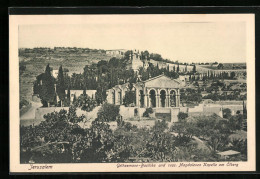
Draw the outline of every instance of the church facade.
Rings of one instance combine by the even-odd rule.
[[[133,84],[133,88],[131,90],[135,92],[135,104],[132,104],[136,107],[145,108],[159,108],[180,107],[180,90],[181,84],[178,80],[172,79],[163,74],[156,77],[148,79],[148,80],[140,82]],[[127,91],[130,91],[129,87],[129,83],[128,83],[121,85],[117,85],[111,89],[107,90],[107,99],[108,103],[114,104],[117,105],[123,105],[123,100]]]

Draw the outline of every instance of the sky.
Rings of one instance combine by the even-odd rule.
[[[212,62],[216,61],[224,63],[231,62],[246,62],[246,27],[245,22],[240,21],[222,22],[217,21],[205,22],[187,22],[164,20],[160,21],[155,19],[154,21],[140,18],[135,21],[114,20],[113,23],[105,20],[104,15],[101,21],[84,21],[84,23],[72,24],[41,24],[19,25],[19,48],[50,47],[78,47],[100,49],[110,50],[111,49],[130,49],[147,50],[150,52],[161,54],[163,58],[169,59],[173,61],[186,62]]]

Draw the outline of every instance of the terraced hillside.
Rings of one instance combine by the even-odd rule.
[[[24,55],[20,55],[19,58],[20,62],[21,62],[27,67],[24,71],[20,76],[20,99],[25,98],[23,99],[31,100],[31,96],[33,91],[33,83],[35,80],[36,76],[44,72],[46,66],[49,62],[50,65],[54,70],[59,68],[60,64],[61,65],[69,70],[69,74],[75,73],[79,73],[83,72],[83,69],[85,65],[89,65],[93,63],[96,63],[101,60],[110,60],[108,59],[112,58],[104,53],[94,52],[88,52],[90,53],[80,54],[49,54],[45,55],[37,56],[37,54]]]

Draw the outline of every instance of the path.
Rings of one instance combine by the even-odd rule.
[[[36,109],[42,106],[42,104],[40,103],[33,102],[31,101],[32,106],[31,107],[31,108],[19,118],[22,120],[30,120],[35,118],[35,113]]]
[[[42,106],[42,104],[40,103],[35,102],[31,101],[32,106],[31,107],[29,110],[20,117],[20,125],[25,126],[27,126],[35,124],[36,120],[35,122],[35,113],[36,109]]]

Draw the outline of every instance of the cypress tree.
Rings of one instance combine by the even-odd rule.
[[[178,63],[177,70],[177,74],[179,71],[179,65]]]
[[[194,65],[193,68],[193,73],[196,73],[196,65]]]
[[[86,89],[83,90],[83,95],[86,96]]]
[[[67,95],[67,100],[69,106],[70,104],[70,100],[71,99],[70,95],[71,97],[70,92],[70,85],[68,88]]]
[[[55,102],[54,100],[56,96],[55,94],[54,79],[51,74],[51,70],[48,63],[48,65],[46,67],[45,72],[42,79],[42,88],[40,96],[41,99],[44,107],[49,106],[49,104]]]
[[[74,93],[73,100],[73,104],[75,104],[77,100],[76,95]]]
[[[66,94],[65,93],[65,84],[64,79],[62,66],[60,66],[57,78],[57,83],[56,88],[57,96],[58,94],[60,101],[61,99],[61,105],[62,107],[62,103],[65,99]]]

